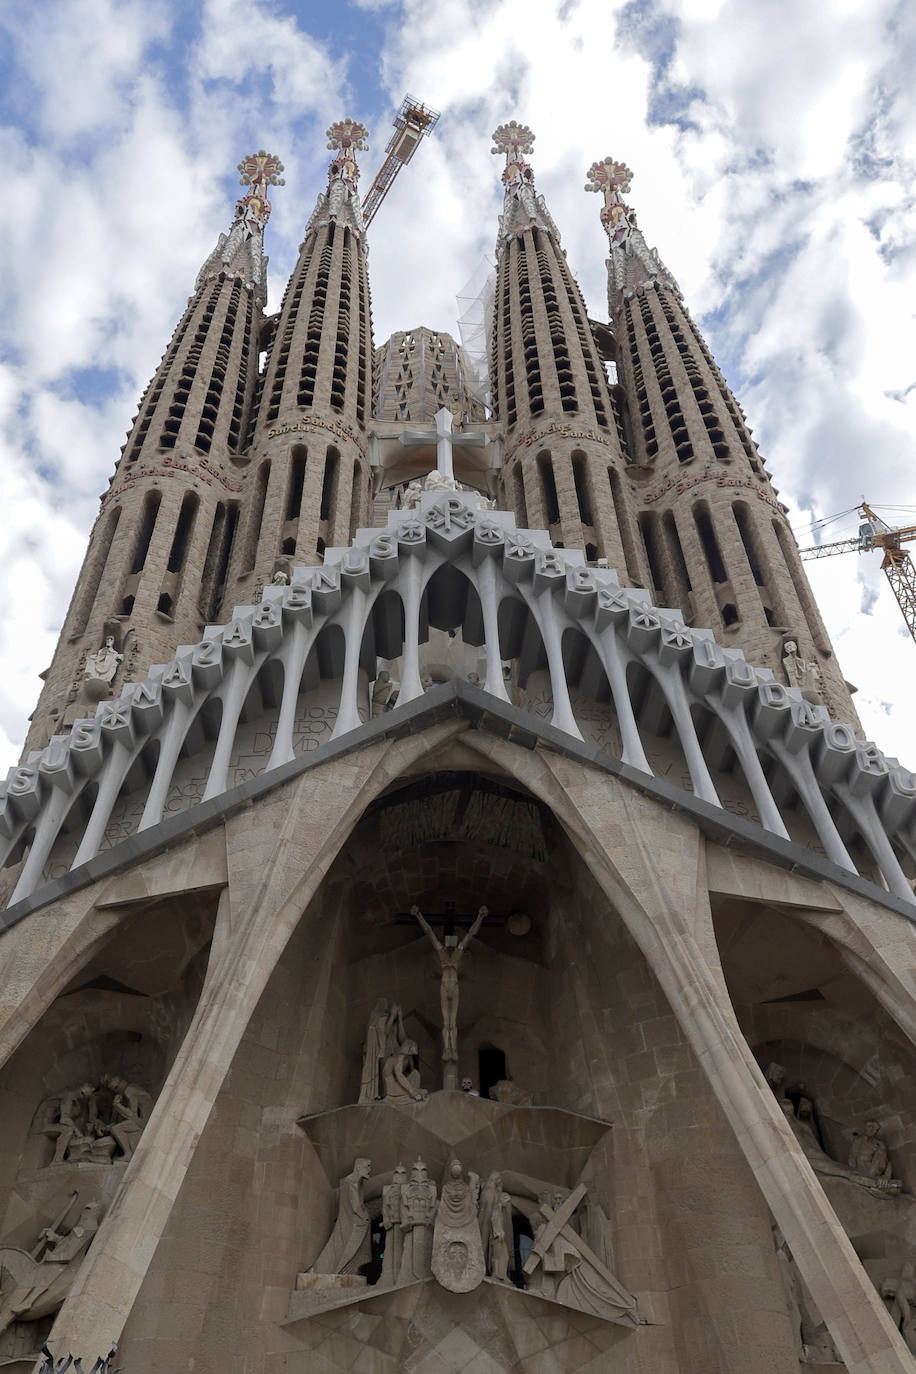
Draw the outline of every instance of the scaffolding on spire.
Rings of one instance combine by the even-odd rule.
[[[384,160],[363,202],[363,212],[365,223],[369,225],[401,168],[409,162],[422,138],[430,132],[440,117],[439,112],[427,106],[408,93],[404,98],[394,120],[395,131],[386,147]]]

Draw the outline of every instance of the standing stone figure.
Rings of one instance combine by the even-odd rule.
[[[402,1257],[398,1283],[402,1285],[426,1278],[430,1272],[433,1230],[437,1205],[437,1193],[436,1184],[428,1178],[426,1165],[419,1157],[411,1169],[410,1181],[404,1185],[401,1200]]]
[[[849,1167],[858,1174],[876,1180],[892,1181],[892,1168],[885,1143],[880,1135],[880,1123],[874,1119],[866,1122],[864,1134],[859,1133],[855,1135],[851,1143],[848,1161]]]
[[[77,1087],[62,1092],[56,1109],[58,1120],[51,1125],[42,1128],[41,1133],[55,1139],[55,1148],[52,1164],[63,1163],[68,1157],[71,1146],[85,1139],[91,1144],[91,1140],[85,1128],[87,1124],[87,1104],[93,1092],[93,1084],[85,1083]]]
[[[443,1287],[453,1292],[470,1292],[480,1284],[486,1273],[478,1212],[479,1176],[470,1172],[466,1181],[460,1161],[454,1158],[449,1165],[445,1181],[442,1186],[433,1239],[432,1273]]]
[[[353,1171],[340,1182],[338,1216],[330,1238],[311,1268],[311,1273],[354,1274],[371,1259],[370,1221],[363,1195],[365,1180],[371,1176],[371,1162],[364,1157],[354,1161]]]
[[[503,1191],[502,1176],[496,1171],[489,1175],[481,1193],[479,1219],[481,1237],[488,1276],[502,1282],[509,1282],[508,1271],[512,1240],[511,1198]]]
[[[378,998],[370,1014],[365,1041],[359,1103],[366,1104],[376,1101],[381,1097],[380,1078],[381,1070],[385,1060],[404,1038],[402,1011],[398,1004],[389,1004],[386,998]]]
[[[403,1255],[402,1198],[407,1176],[405,1167],[399,1163],[393,1171],[391,1182],[382,1188],[382,1214],[381,1223],[385,1233],[385,1239],[382,1271],[379,1286],[392,1286],[397,1283]]]
[[[388,669],[381,669],[378,673],[372,688],[371,705],[371,716],[376,718],[392,708],[394,698],[396,694],[396,689]]]
[[[804,660],[800,655],[797,642],[791,639],[786,641],[783,651],[783,666],[789,685],[799,688],[807,699],[817,701],[820,695],[821,677],[819,666],[814,660]]]
[[[415,904],[411,909],[411,914],[416,918],[435,949],[441,969],[440,1002],[443,1021],[442,1030],[443,1045],[442,1058],[445,1062],[457,1062],[457,1017],[459,1001],[459,968],[466,948],[479,929],[488,914],[488,909],[482,905],[474,922],[460,942],[455,935],[446,936],[444,943],[438,939],[418,908]]]

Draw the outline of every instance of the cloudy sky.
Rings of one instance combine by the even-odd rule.
[[[371,151],[361,156],[366,187],[381,157],[394,111],[407,91],[442,111],[438,129],[397,183],[372,226],[370,263],[377,343],[395,329],[427,324],[455,331],[455,297],[493,251],[500,187],[489,136],[498,122],[517,117],[536,132],[534,164],[593,316],[606,318],[605,251],[597,197],[584,195],[584,174],[592,160],[610,154],[630,164],[641,226],[674,273],[745,410],[805,546],[807,525],[869,499],[893,525],[916,522],[916,86],[916,7],[901,0],[477,0],[203,0],[13,0],[0,8],[0,146],[9,194],[0,209],[0,467],[2,471],[0,680],[0,769],[16,759],[96,512],[140,394],[160,358],[201,263],[231,219],[239,157],[264,146],[283,158],[287,185],[276,190],[269,234],[271,308],[275,309],[324,174],[326,124],[348,113],[370,127]],[[916,767],[916,652],[875,556],[850,554],[808,566],[869,736]],[[823,527],[826,539],[855,533],[855,514]]]

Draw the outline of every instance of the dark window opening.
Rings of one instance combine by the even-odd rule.
[[[306,470],[307,450],[302,447],[297,447],[292,450],[292,457],[286,515],[286,520],[299,519]]]
[[[254,567],[260,535],[270,473],[270,462],[266,461],[261,464],[258,474],[257,484],[251,513],[243,571],[247,571]]]
[[[382,1271],[385,1241],[385,1232],[382,1227],[380,1218],[371,1222],[370,1235],[371,1259],[359,1267],[358,1273],[364,1276],[369,1286],[377,1284],[381,1276]]]
[[[728,603],[721,608],[722,619],[725,626],[729,626],[737,623],[739,618],[736,606],[734,604]]]
[[[330,519],[336,483],[339,461],[339,452],[335,449],[329,447],[326,457],[323,478],[319,519],[324,520]]]
[[[504,1052],[493,1046],[485,1045],[479,1048],[478,1057],[479,1090],[481,1098],[489,1098],[491,1088],[508,1077]]]
[[[141,522],[130,570],[131,575],[138,573],[143,569],[152,537],[161,500],[161,492],[153,491],[147,494],[144,504]]]
[[[192,493],[187,493],[183,500],[174,534],[167,567],[167,571],[172,573],[180,571],[184,562],[199,502],[197,496]]]
[[[557,523],[560,518],[558,495],[551,461],[550,454],[545,452],[538,455],[538,469],[541,481],[546,523],[551,524]]]
[[[639,527],[642,535],[654,587],[660,594],[665,595],[665,586],[662,553],[659,543],[657,523],[657,517],[651,513],[641,513],[638,518]]]
[[[533,1233],[531,1225],[527,1217],[514,1206],[512,1212],[513,1247],[512,1266],[512,1275],[514,1284],[521,1289],[525,1287],[523,1268],[533,1249]]]
[[[157,604],[157,611],[161,614],[171,618],[173,609],[173,599],[169,594],[165,593],[160,595]]]
[[[686,561],[680,539],[674,514],[670,511],[665,513],[662,522],[664,527],[675,566],[687,592],[692,591],[692,586]]]
[[[758,586],[764,585],[765,580],[762,570],[755,539],[755,534],[747,507],[742,503],[736,503],[733,509],[735,519],[753,577]]]
[[[705,503],[700,503],[694,509],[694,519],[704,552],[711,577],[715,583],[723,583],[727,581],[727,575],[713,526],[709,510]]]
[[[593,519],[589,493],[588,476],[586,466],[586,456],[582,453],[573,453],[572,458],[572,464],[574,481],[581,522],[585,524],[593,524]]]

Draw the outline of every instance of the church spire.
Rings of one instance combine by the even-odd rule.
[[[348,227],[359,237],[365,236],[365,223],[358,191],[359,169],[355,156],[355,152],[368,150],[368,131],[363,124],[348,117],[331,124],[326,132],[327,146],[334,154],[328,168],[328,183],[326,191],[321,193],[306,227],[306,235],[316,227],[332,222]]]
[[[546,206],[543,196],[538,195],[535,189],[533,168],[524,158],[532,153],[535,137],[529,127],[513,120],[500,126],[493,132],[493,146],[491,151],[494,155],[505,154],[506,162],[502,175],[505,192],[504,208],[499,224],[499,245],[514,235],[519,236],[527,229],[538,228],[552,234],[558,244],[560,240],[559,232]]]
[[[610,241],[611,255],[608,263],[609,275],[609,291],[634,291],[649,280],[660,281],[680,296],[680,290],[673,276],[662,262],[656,250],[649,248],[637,223],[635,211],[621,199],[621,193],[628,194],[631,186],[632,173],[626,165],[608,156],[592,164],[588,171],[585,190],[602,194],[605,202],[599,217]]]
[[[624,459],[612,396],[582,295],[561,248],[559,231],[535,186],[533,169],[527,160],[535,140],[530,128],[513,120],[494,130],[492,153],[506,155],[502,178],[506,196],[499,226],[491,374],[496,412],[506,432],[506,462],[500,477],[500,497],[522,526],[549,529],[552,539],[568,548],[582,548],[588,558],[606,558],[638,583],[644,570],[625,550],[635,539],[622,474]]]
[[[277,157],[262,149],[245,157],[238,165],[240,184],[249,188],[236,204],[234,221],[228,235],[221,233],[216,247],[202,266],[195,284],[197,290],[206,280],[223,272],[227,276],[241,279],[246,287],[255,289],[262,298],[266,295],[266,271],[268,259],[263,252],[263,234],[272,209],[268,194],[268,186],[286,184],[282,177],[283,165]]]
[[[236,600],[255,593],[251,590],[290,570],[292,562],[319,562],[326,547],[344,546],[368,512],[370,481],[367,425],[371,411],[373,343],[365,229],[358,191],[359,170],[354,154],[369,147],[366,126],[344,117],[326,130],[327,145],[333,154],[328,170],[328,181],[311,216],[270,337],[251,442],[250,496],[242,537],[233,552],[229,578]]]
[[[608,306],[616,340],[617,375],[626,418],[633,494],[653,592],[662,605],[680,608],[688,624],[709,626],[781,677],[787,644],[818,669],[818,699],[839,719],[855,719],[854,709],[799,559],[794,537],[741,409],[683,301],[675,279],[638,229],[634,211],[621,197],[629,192],[632,174],[626,165],[608,157],[591,165],[586,190],[604,195],[600,219],[609,239]]]

